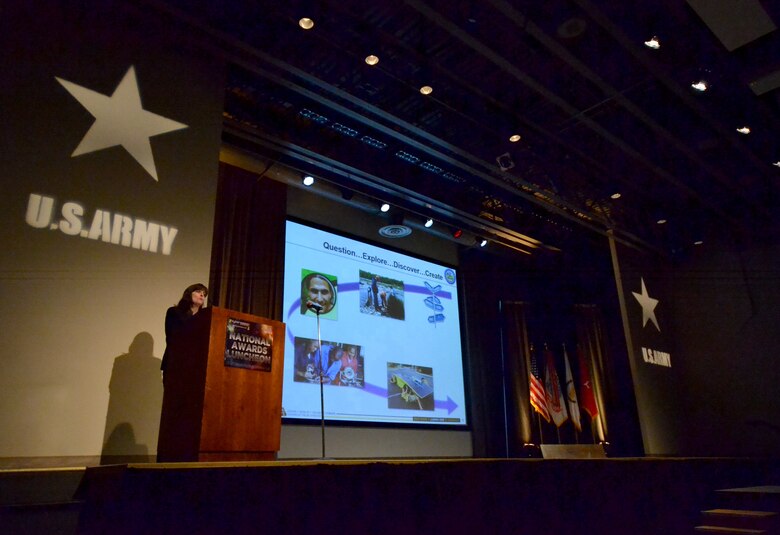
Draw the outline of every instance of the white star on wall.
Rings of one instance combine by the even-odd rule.
[[[648,294],[646,288],[643,278],[640,278],[641,282],[641,293],[631,292],[642,308],[643,322],[643,327],[646,325],[648,320],[653,322],[660,333],[660,328],[655,315],[654,310],[660,300],[651,298]]]
[[[71,156],[73,157],[120,145],[157,181],[158,178],[149,137],[189,127],[188,126],[143,109],[134,67],[131,66],[110,97],[57,77],[58,82],[95,117],[95,121]]]

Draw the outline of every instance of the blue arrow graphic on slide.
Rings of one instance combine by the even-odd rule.
[[[446,401],[442,400],[434,400],[434,405],[435,409],[445,409],[448,411],[448,415],[458,408],[457,403],[448,396],[447,397]],[[385,398],[387,397],[388,393],[387,389],[382,388],[376,385],[366,383],[363,389],[365,392]]]

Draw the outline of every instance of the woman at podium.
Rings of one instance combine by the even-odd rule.
[[[207,286],[197,283],[187,287],[178,303],[167,310],[165,320],[166,349],[164,353],[161,365],[161,369],[164,373],[166,368],[168,353],[168,348],[172,339],[187,323],[193,316],[199,312],[204,305],[208,292]]]

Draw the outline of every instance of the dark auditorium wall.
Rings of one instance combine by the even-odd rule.
[[[780,315],[780,247],[737,242],[734,238],[723,236],[678,251],[674,257],[663,259],[618,247],[626,310],[632,343],[633,375],[645,452],[650,455],[739,456],[777,456],[780,449],[780,409],[776,394],[780,371],[775,359],[780,336],[777,326]],[[633,292],[640,294],[642,278],[650,298],[658,300],[654,311],[660,330],[650,320],[642,326],[642,309]],[[661,359],[643,353],[642,348],[662,351]]]
[[[188,284],[208,281],[221,125],[223,64],[195,44],[176,24],[125,2],[15,2],[4,5],[0,23],[0,43],[5,59],[0,87],[3,115],[0,139],[3,188],[0,231],[4,254],[0,257],[0,337],[0,458],[49,458],[47,462],[88,463],[102,456],[130,455],[140,459],[155,454],[162,388],[159,367],[165,344],[163,322],[166,308],[175,303]]]
[[[673,295],[672,305],[675,331],[680,334],[676,343],[682,379],[678,416],[686,431],[682,434],[679,454],[691,455],[778,456],[780,451],[780,402],[777,395],[780,378],[778,351],[780,343],[780,248],[776,245],[741,244],[724,237],[688,252],[673,268],[669,286]]]
[[[618,283],[623,293],[625,328],[623,342],[628,348],[629,362],[637,405],[645,453],[655,455],[674,455],[679,453],[681,435],[684,431],[679,419],[680,395],[683,390],[682,368],[679,364],[684,357],[677,348],[679,337],[674,320],[675,311],[671,305],[675,298],[669,284],[672,278],[669,259],[616,244]]]

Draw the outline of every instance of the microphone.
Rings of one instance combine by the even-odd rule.
[[[306,306],[308,309],[313,311],[318,314],[323,310],[323,306],[319,304],[312,301],[307,301]]]

